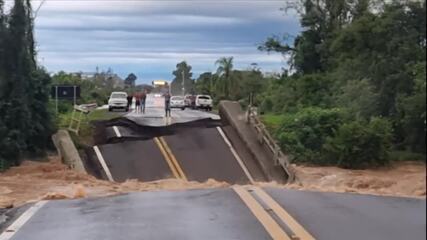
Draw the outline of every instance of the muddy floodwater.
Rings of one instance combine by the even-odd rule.
[[[0,174],[0,208],[16,207],[26,203],[46,199],[67,199],[106,196],[130,192],[164,190],[176,190],[229,187],[227,183],[215,181],[211,179],[203,183],[193,182],[187,182],[175,179],[168,179],[151,182],[139,182],[133,179],[122,183],[114,183],[97,179],[90,175],[83,174],[70,170],[55,157],[51,157],[48,162],[34,162],[26,161],[20,167],[16,167]],[[267,185],[280,188],[286,188],[317,191],[336,192],[349,192],[369,194],[412,197],[426,197],[426,166],[422,163],[406,162],[397,164],[391,167],[374,170],[348,170],[332,167],[319,167],[295,166],[299,180],[295,183],[288,185],[280,185],[273,183],[256,183],[260,185]]]

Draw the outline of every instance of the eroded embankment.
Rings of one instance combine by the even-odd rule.
[[[185,182],[181,180],[173,179],[168,179],[146,183],[130,180],[123,183],[115,183],[96,179],[95,177],[77,172],[69,169],[59,161],[58,157],[52,157],[49,162],[34,162],[26,161],[21,166],[13,168],[3,173],[0,173],[0,208],[7,208],[20,206],[28,202],[36,201],[44,199],[72,199],[77,198],[106,196],[130,192],[141,191],[164,190],[177,190],[207,188],[215,188],[229,186],[226,183],[209,180],[203,183],[193,182]]]

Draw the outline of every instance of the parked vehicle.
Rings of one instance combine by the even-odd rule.
[[[127,97],[128,96],[126,92],[112,92],[108,101],[109,111],[111,111],[115,109],[122,109],[126,111],[129,111]]]
[[[180,96],[172,96],[170,100],[170,107],[173,108],[180,108],[181,110],[185,110],[186,105],[185,104],[184,97]]]
[[[196,105],[195,107],[196,96],[192,95],[186,95],[184,98],[185,106],[189,108],[195,109]]]
[[[195,104],[196,108],[200,109],[204,109],[211,112],[213,104],[212,98],[208,95],[197,95],[196,97]]]

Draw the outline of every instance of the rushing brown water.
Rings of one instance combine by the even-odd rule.
[[[151,182],[140,182],[133,180],[129,180],[123,183],[114,183],[97,179],[93,176],[79,173],[69,169],[56,158],[50,158],[50,162],[36,162],[26,161],[21,166],[13,168],[0,174],[0,208],[14,207],[29,202],[45,199],[71,199],[89,197],[107,196],[130,192],[165,190],[178,190],[229,187],[227,183],[210,180],[204,183],[190,182],[174,179],[168,179]],[[426,168],[425,164],[412,162],[398,163],[391,167],[374,170],[348,170],[332,167],[319,167],[295,166],[299,180],[295,184],[285,185],[280,185],[273,183],[257,183],[257,185],[293,189],[332,192],[350,192],[368,194],[414,197],[426,197]]]

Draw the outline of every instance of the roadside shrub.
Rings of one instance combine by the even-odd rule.
[[[288,154],[290,154],[294,162],[302,162],[318,164],[328,164],[322,156],[322,148],[328,137],[332,137],[335,132],[343,122],[343,112],[339,109],[305,108],[294,114],[285,115],[280,127],[276,133],[276,136],[282,149]]]
[[[266,112],[271,112],[273,108],[273,104],[274,105],[270,97],[267,97],[262,100],[260,108],[261,108],[261,111]]]
[[[325,157],[336,163],[337,166],[346,168],[359,169],[369,167],[381,166],[388,163],[388,156],[391,144],[392,134],[390,122],[388,120],[379,118],[372,118],[369,122],[361,121],[354,121],[341,125],[334,135],[327,138],[323,151]]]

